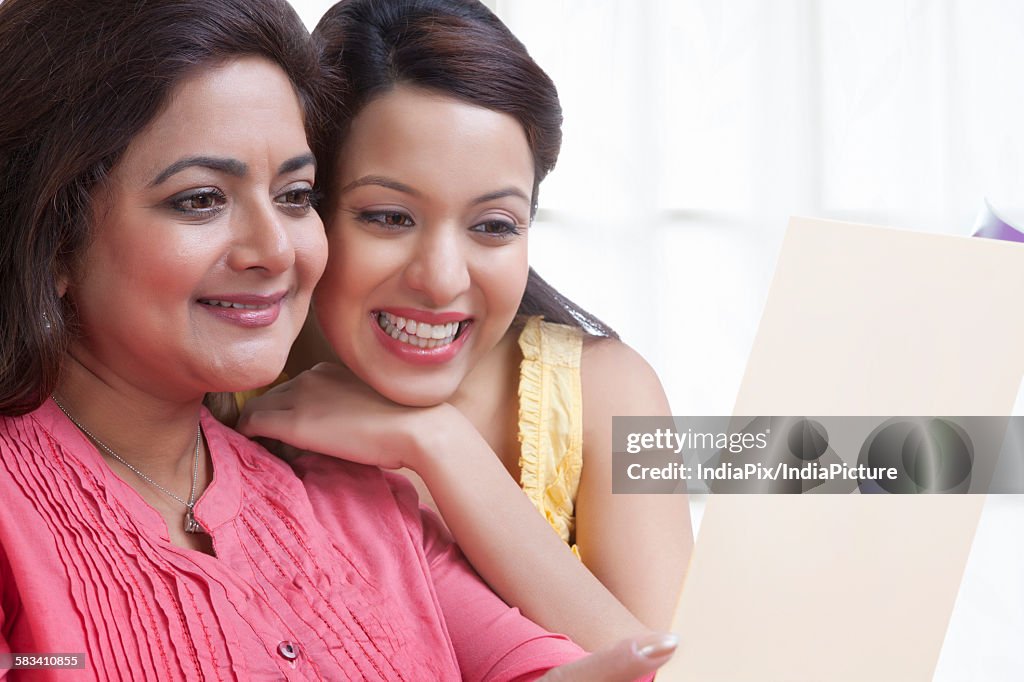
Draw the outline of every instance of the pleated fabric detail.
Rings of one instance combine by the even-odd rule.
[[[527,319],[519,338],[519,344],[523,357],[518,390],[521,487],[535,506],[561,538],[579,556],[574,540],[575,524],[575,502],[583,465],[582,444],[582,394],[580,372],[583,331],[572,327],[546,322],[538,316]]]
[[[360,551],[329,537],[317,522],[301,483],[285,464],[204,414],[203,425],[214,466],[214,479],[196,506],[196,517],[212,536],[216,557],[171,545],[162,517],[108,467],[96,450],[50,402],[28,416],[0,419],[0,585],[0,627],[12,651],[84,653],[96,680],[249,680],[314,679],[421,680],[423,672],[443,678],[458,673],[449,657],[425,666],[399,632],[417,632],[428,626],[443,634],[443,625],[435,616],[418,618],[401,605],[402,597],[377,584]],[[33,679],[62,679],[61,671],[39,671]],[[281,653],[290,644],[299,652],[293,661]]]

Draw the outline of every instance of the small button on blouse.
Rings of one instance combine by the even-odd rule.
[[[281,641],[278,646],[278,652],[285,660],[294,661],[298,656],[298,647],[290,641]]]

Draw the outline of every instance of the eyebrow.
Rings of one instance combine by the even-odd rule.
[[[384,176],[374,175],[368,175],[357,179],[344,186],[338,194],[344,194],[359,187],[370,185],[375,185],[390,189],[416,197],[420,197],[422,194],[410,186],[400,182]]]
[[[238,177],[244,177],[248,171],[248,166],[244,163],[235,159],[199,155],[183,158],[173,163],[160,172],[154,180],[150,183],[150,187],[158,186],[174,175],[188,168],[195,167],[200,167],[226,173]],[[310,152],[292,158],[284,162],[278,169],[278,174],[290,173],[310,165],[316,168],[315,157]]]
[[[295,157],[282,163],[278,170],[278,175],[289,173],[299,170],[307,166],[312,166],[315,170],[316,166],[316,161],[313,153],[307,153]]]
[[[150,187],[158,186],[174,175],[190,167],[201,167],[230,174],[237,177],[243,177],[247,172],[247,165],[234,159],[205,156],[193,156],[178,160],[167,167],[150,183]]]
[[[480,196],[473,200],[474,205],[484,203],[498,199],[508,197],[518,197],[529,203],[532,199],[519,189],[514,187],[508,187],[503,189],[491,192]]]
[[[368,175],[353,181],[341,188],[340,195],[357,188],[368,185],[375,185],[394,190],[417,197],[421,196],[420,192],[408,185],[384,176]],[[530,203],[530,198],[518,188],[508,187],[487,193],[472,200],[472,204],[476,205],[505,197],[518,197]]]

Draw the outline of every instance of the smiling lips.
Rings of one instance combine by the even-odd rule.
[[[462,321],[433,324],[404,317],[381,311],[376,316],[378,326],[387,334],[399,342],[423,349],[430,349],[446,346],[452,343],[469,323],[468,319]]]
[[[410,310],[374,311],[372,316],[377,337],[387,351],[405,361],[415,364],[438,364],[447,362],[456,356],[465,343],[472,325],[472,319],[457,313],[434,314]],[[428,322],[423,317],[433,320]]]
[[[256,328],[270,326],[277,320],[282,308],[281,303],[285,296],[285,292],[268,295],[247,294],[211,296],[198,299],[198,303],[215,316],[225,321],[244,327]]]

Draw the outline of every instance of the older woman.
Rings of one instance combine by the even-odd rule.
[[[295,471],[212,419],[201,403],[208,392],[242,390],[269,382],[281,369],[326,259],[322,224],[311,206],[315,165],[307,140],[316,67],[303,26],[281,0],[4,0],[0,10],[0,221],[4,237],[0,260],[0,499],[0,654],[80,653],[95,679],[528,679],[581,653],[562,636],[548,634],[502,603],[472,572],[435,520],[420,514],[412,488],[378,470],[309,456],[294,463]],[[612,654],[623,678],[651,669],[665,658],[656,643]],[[31,664],[40,659],[0,657],[0,663]]]

